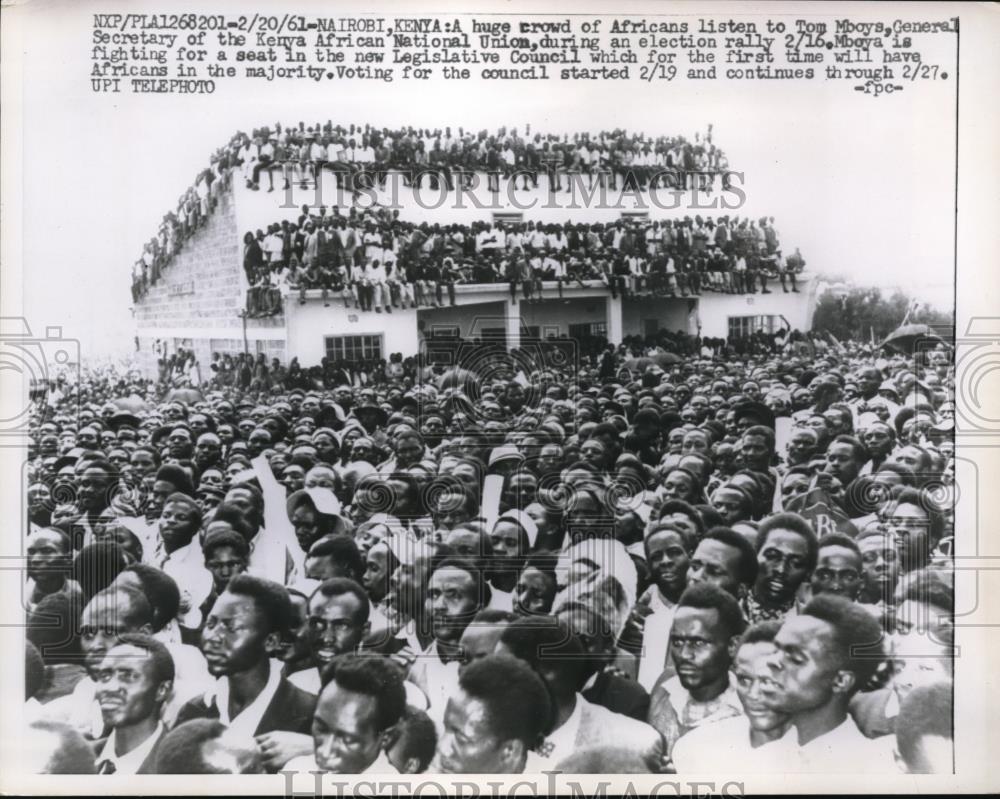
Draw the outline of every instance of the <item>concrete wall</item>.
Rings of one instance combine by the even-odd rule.
[[[784,293],[779,286],[771,286],[771,294],[732,295],[724,294],[710,294],[702,298],[698,311],[702,337],[724,337],[728,336],[728,321],[730,317],[768,315],[783,316],[792,329],[809,330],[815,303],[816,280],[807,281],[799,280],[800,293]],[[779,327],[784,326],[779,319]]]
[[[695,303],[686,299],[677,299],[646,297],[631,297],[623,302],[622,310],[623,324],[623,334],[627,336],[633,335],[646,336],[655,320],[656,330],[666,330],[672,332],[680,331],[693,334],[698,331],[694,322],[694,315],[690,313],[690,307]],[[708,297],[709,303],[714,298]]]
[[[464,338],[472,338],[481,337],[483,329],[504,329],[506,324],[506,304],[501,294],[499,298],[492,301],[473,304],[465,304],[429,309],[421,308],[418,312],[419,321],[423,327],[422,336],[430,336],[434,325],[438,325],[459,328],[459,335]]]
[[[345,310],[340,300],[333,301],[330,308],[325,308],[322,301],[310,300],[304,305],[292,305],[287,316],[287,334],[286,347],[289,357],[297,356],[302,367],[317,365],[326,354],[326,336],[383,335],[383,357],[388,358],[389,353],[400,352],[406,355],[416,354],[418,348],[417,327],[417,312],[413,309],[395,309],[391,314],[372,311],[361,311],[353,308]]]
[[[135,306],[136,333],[140,346],[136,364],[147,374],[155,374],[157,357],[153,348],[156,341],[165,342],[169,354],[180,347],[193,349],[205,375],[213,352],[241,353],[244,348],[244,329],[239,314],[245,306],[245,279],[242,269],[242,246],[237,224],[237,199],[232,192],[221,194],[219,204],[203,228],[187,241],[178,255],[166,266],[160,279]],[[284,357],[284,320],[281,316],[269,319],[248,320],[246,334],[248,349],[251,353],[264,352],[269,356]]]

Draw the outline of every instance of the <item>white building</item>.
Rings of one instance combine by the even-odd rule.
[[[275,192],[248,190],[237,171],[207,224],[190,239],[134,309],[142,368],[152,375],[158,350],[193,349],[204,367],[215,353],[248,351],[278,357],[285,362],[295,355],[303,367],[315,365],[327,354],[343,357],[387,357],[392,353],[416,355],[428,337],[445,334],[463,337],[505,337],[508,347],[517,346],[523,338],[580,337],[591,333],[617,343],[626,335],[647,335],[663,329],[720,338],[756,330],[809,329],[816,300],[817,282],[809,271],[798,275],[799,293],[784,293],[774,279],[769,282],[770,294],[728,294],[705,292],[700,296],[671,298],[644,297],[614,298],[603,281],[566,285],[560,300],[555,283],[545,283],[541,300],[511,302],[508,284],[457,284],[455,307],[394,309],[391,314],[360,310],[332,295],[326,308],[319,290],[308,290],[304,306],[296,296],[286,299],[283,314],[267,319],[242,319],[247,287],[242,266],[244,234],[286,219],[296,221],[303,205],[349,206],[350,196],[338,196],[334,175],[325,173],[318,194],[314,187],[282,192],[280,174],[275,171]],[[571,208],[584,198],[565,193],[549,195],[543,175],[540,188],[508,194],[503,180],[500,194],[491,194],[482,186],[461,196],[423,188],[417,195],[394,179],[376,199],[399,209],[400,218],[416,222],[469,223],[498,216],[545,222],[612,222],[623,216],[640,214],[654,220],[703,215],[740,214],[740,210],[666,209],[636,195],[610,191],[604,201]],[[784,231],[782,245],[789,252],[794,246],[794,232]],[[375,195],[368,193],[358,198],[358,204],[369,208]]]

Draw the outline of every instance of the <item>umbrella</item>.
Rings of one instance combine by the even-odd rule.
[[[884,348],[888,348],[904,354],[911,354],[916,350],[919,343],[936,344],[944,340],[932,328],[925,324],[906,324],[897,328],[884,339],[880,346]]]
[[[167,397],[167,402],[179,402],[187,404],[192,404],[203,401],[203,397],[200,391],[196,389],[188,387],[184,387],[171,390]]]
[[[149,404],[134,392],[127,397],[116,398],[113,402],[120,410],[131,413],[138,413],[149,409]]]
[[[660,366],[667,366],[681,363],[683,359],[677,354],[670,352],[661,352],[653,355],[652,358],[653,362]]]
[[[645,371],[646,368],[654,362],[650,357],[638,357],[629,359],[624,364],[627,369],[640,372]]]
[[[438,378],[437,384],[437,388],[442,391],[449,389],[458,389],[470,396],[477,395],[480,381],[480,376],[471,371],[457,367],[453,367]]]

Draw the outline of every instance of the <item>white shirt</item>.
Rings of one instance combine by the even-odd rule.
[[[512,592],[506,592],[491,586],[491,600],[488,607],[492,609],[509,612],[513,612],[513,597]]]
[[[218,678],[214,687],[206,693],[204,699],[206,706],[210,706],[214,703],[219,713],[219,720],[236,734],[252,737],[253,736],[278,688],[281,680],[281,667],[276,667],[274,660],[269,660],[269,673],[267,683],[257,697],[234,718],[229,718],[229,677]]]
[[[645,618],[643,630],[643,642],[637,680],[647,692],[651,692],[657,681],[664,671],[669,653],[669,636],[676,605],[667,605],[657,587],[652,588],[650,606],[653,612]]]
[[[291,760],[282,768],[282,772],[291,771],[306,774],[315,771],[322,771],[317,763],[314,755],[296,757]],[[384,750],[380,750],[378,757],[360,773],[367,774],[398,774],[399,772],[389,760]]]
[[[147,757],[166,728],[160,721],[150,736],[132,750],[120,756],[115,755],[117,729],[112,731],[101,752],[97,757],[95,762],[99,766],[104,761],[110,761],[115,767],[114,774],[135,775]]]
[[[843,773],[846,767],[854,773],[885,774],[900,773],[892,754],[896,738],[892,735],[869,739],[862,733],[849,714],[842,723],[832,730],[802,745],[798,744],[797,730],[793,724],[782,738],[764,745],[756,750],[759,756],[782,762],[782,772],[814,773]]]
[[[428,706],[427,713],[434,723],[439,735],[444,731],[443,722],[448,699],[458,692],[459,664],[455,659],[445,663],[441,661],[436,639],[423,652],[415,665],[420,664],[424,671]]]
[[[189,544],[171,553],[157,552],[155,558],[158,567],[175,580],[182,594],[182,604],[186,603],[188,610],[178,617],[182,625],[191,629],[197,629],[201,623],[200,605],[205,601],[211,592],[213,583],[212,574],[205,568],[204,558],[199,541],[196,536]]]
[[[576,703],[573,711],[563,724],[548,735],[540,748],[539,752],[529,752],[525,768],[525,773],[537,773],[554,768],[559,763],[576,753],[576,741],[582,719],[584,705],[587,701],[578,693],[576,699]]]

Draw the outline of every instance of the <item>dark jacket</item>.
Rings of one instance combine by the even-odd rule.
[[[258,735],[274,731],[286,731],[309,734],[317,697],[298,688],[282,678],[275,694],[264,713],[254,733]],[[200,696],[188,701],[182,706],[178,714],[175,726],[192,719],[200,718],[219,719],[219,712],[214,703],[210,706],[206,705],[204,696]]]

